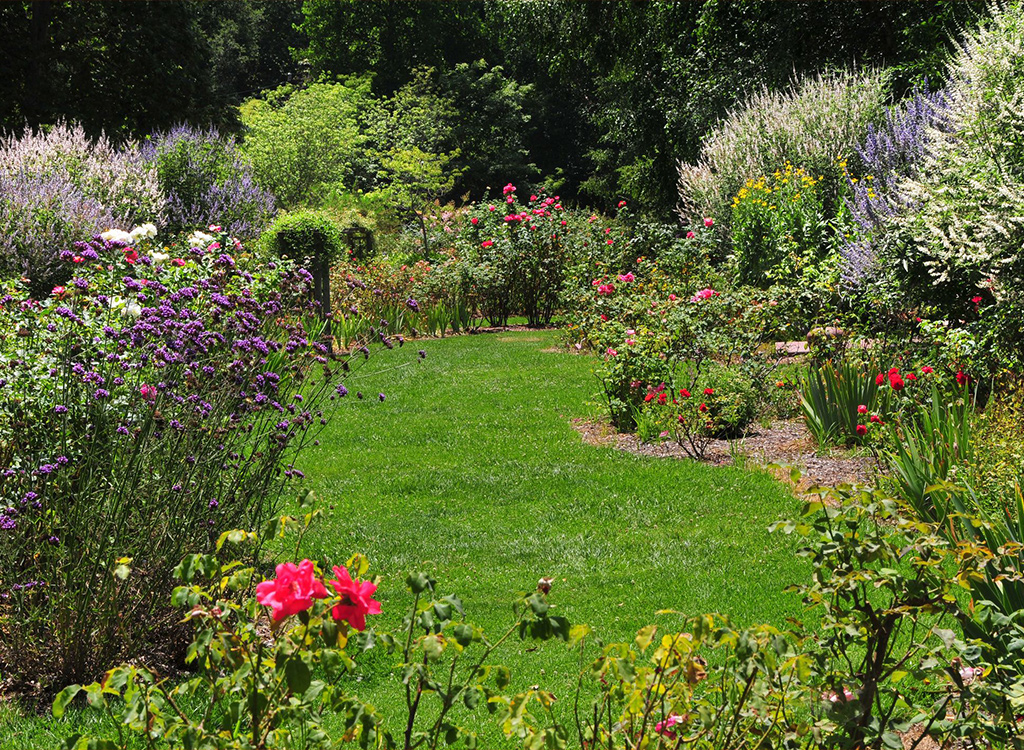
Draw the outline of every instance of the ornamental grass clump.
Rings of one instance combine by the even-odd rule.
[[[309,273],[287,260],[259,265],[219,226],[193,236],[187,245],[162,247],[152,242],[156,230],[150,225],[80,241],[60,255],[71,277],[42,301],[31,298],[20,284],[11,285],[0,300],[0,592],[0,615],[4,636],[0,652],[0,669],[6,675],[39,680],[88,678],[119,656],[137,656],[155,645],[177,618],[165,610],[171,590],[170,570],[185,553],[206,551],[226,528],[257,528],[275,511],[282,488],[302,473],[293,467],[296,456],[325,422],[325,402],[348,393],[340,381],[349,370],[348,357],[332,356],[308,297]],[[352,355],[362,360],[370,352],[364,347]]]

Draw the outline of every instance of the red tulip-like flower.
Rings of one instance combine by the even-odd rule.
[[[368,581],[357,581],[353,580],[345,567],[333,566],[336,578],[329,582],[338,594],[342,595],[342,601],[332,609],[332,615],[335,620],[347,622],[353,629],[361,631],[366,627],[366,615],[381,614],[381,606],[380,602],[371,598],[377,588],[376,584]]]
[[[680,390],[680,395],[685,398],[690,398],[691,394],[687,389],[684,388]]]
[[[308,609],[312,606],[313,599],[325,598],[329,595],[322,582],[315,578],[314,563],[306,558],[297,566],[293,563],[281,563],[276,568],[277,578],[257,584],[256,597],[260,604],[271,608],[273,621],[278,622],[292,615]]]
[[[859,423],[856,427],[856,432],[858,436],[862,436],[866,435],[867,431],[867,427]]]
[[[881,385],[885,382],[886,377],[884,373],[879,373],[876,377],[876,385]]]
[[[714,389],[709,387],[704,389],[704,395],[706,396],[710,396],[714,395]]]

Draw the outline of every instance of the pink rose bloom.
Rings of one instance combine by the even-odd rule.
[[[494,244],[492,240],[486,240],[481,243],[481,247],[484,248],[488,248],[492,246]]]
[[[598,294],[609,295],[613,294],[616,288],[611,284],[604,284],[598,287]]]
[[[471,224],[476,225],[478,224],[478,218],[476,217],[472,217],[471,220]]]
[[[530,201],[536,201],[538,197],[539,196],[533,195],[530,196]]]
[[[610,347],[606,350],[606,354],[610,357],[614,357],[617,356],[617,351]]]
[[[861,414],[865,414],[869,411],[866,405],[859,405],[857,408],[858,413]]]
[[[683,723],[683,718],[676,714],[671,714],[668,718],[657,723],[654,728],[656,733],[667,737],[673,740],[676,739],[676,733],[672,729],[675,725]]]
[[[670,294],[668,298],[670,302],[671,301],[675,301],[677,299],[676,295],[672,294]]]
[[[515,192],[516,188],[512,183],[508,183],[503,189],[503,194],[507,195],[511,193]]]
[[[140,394],[144,400],[152,402],[156,399],[157,391],[156,387],[144,383],[139,390]]]
[[[333,570],[337,578],[329,582],[338,594],[342,595],[342,601],[332,609],[332,615],[335,620],[347,622],[353,629],[361,631],[366,627],[366,615],[381,614],[381,607],[380,602],[371,598],[377,588],[376,584],[368,581],[354,581],[345,567],[334,566]]]
[[[686,234],[686,238],[689,239],[694,239],[696,235],[693,231],[688,231]]]
[[[625,200],[621,200],[618,204],[618,208],[621,208],[626,206],[626,202]]]
[[[180,258],[175,258],[170,261],[170,264],[177,267],[183,267],[186,261]]]
[[[696,293],[691,299],[691,302],[696,302],[709,299],[715,296],[719,296],[720,293],[710,288],[706,288]]]
[[[713,227],[714,223],[714,222],[712,218],[705,218],[704,221],[704,227],[709,228]]]
[[[922,374],[930,374],[934,372],[933,368],[930,366],[925,365],[921,369]]]
[[[314,599],[326,598],[328,593],[323,583],[316,578],[313,562],[305,558],[297,567],[294,563],[281,563],[276,568],[277,578],[257,584],[256,593],[257,602],[271,609],[273,622],[278,622],[290,616],[311,608]]]
[[[491,204],[488,207],[489,211],[494,212],[496,209],[495,205]]]
[[[624,283],[633,282],[635,278],[631,271],[628,273],[617,277],[619,281]]]

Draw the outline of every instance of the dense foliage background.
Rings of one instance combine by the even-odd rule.
[[[300,86],[338,76],[364,76],[376,101],[395,101],[400,118],[415,118],[416,109],[437,115],[420,122],[416,146],[425,152],[446,154],[453,183],[442,185],[445,199],[469,194],[475,199],[509,179],[559,192],[568,201],[609,208],[622,197],[638,202],[654,217],[669,219],[676,204],[677,163],[696,159],[701,139],[729,108],[764,85],[779,89],[797,75],[858,66],[890,68],[897,98],[925,79],[940,80],[950,40],[989,11],[982,2],[684,2],[479,1],[441,3],[318,1],[224,2],[17,2],[0,5],[0,42],[9,53],[0,85],[0,127],[8,133],[64,120],[81,122],[90,134],[143,137],[182,123],[239,128],[236,104],[282,85]]]

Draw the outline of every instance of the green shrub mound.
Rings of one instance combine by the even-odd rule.
[[[345,250],[342,234],[334,223],[326,213],[313,210],[300,210],[284,214],[274,221],[266,233],[264,244],[272,254],[279,257],[301,261],[316,259],[334,263],[344,256]]]

